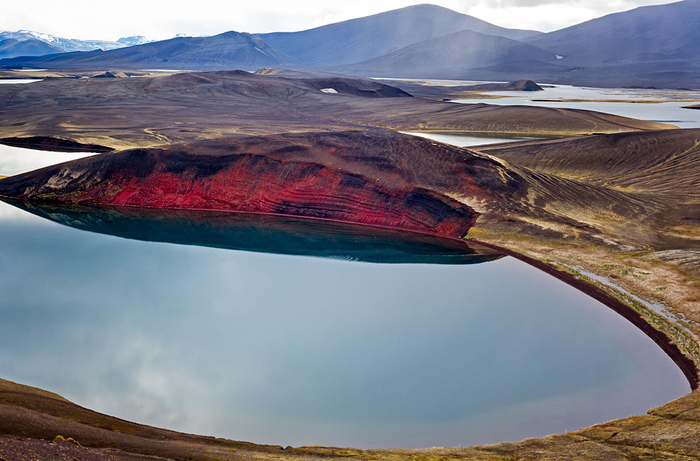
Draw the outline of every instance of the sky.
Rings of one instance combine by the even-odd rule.
[[[374,14],[419,3],[433,3],[461,13],[468,14],[502,27],[539,30],[545,32],[555,30],[608,14],[647,5],[672,3],[668,0],[436,0],[432,1],[390,0],[343,0],[331,2],[324,0],[264,0],[260,1],[222,0],[131,0],[106,1],[84,0],[6,0],[0,9],[0,31],[30,30],[49,34],[59,37],[86,40],[115,40],[121,37],[142,35],[154,41],[171,38],[178,34],[193,35],[213,35],[231,30],[255,33],[304,30],[336,22]]]

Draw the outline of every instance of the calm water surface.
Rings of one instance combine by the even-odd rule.
[[[373,447],[413,447],[469,445],[547,435],[642,412],[687,393],[690,387],[678,368],[653,342],[619,316],[578,291],[511,258],[471,265],[375,264],[324,258],[259,253],[119,238],[60,225],[0,202],[0,377],[51,390],[92,409],[142,423],[238,440],[296,446],[310,444]],[[21,150],[42,157],[22,164],[23,152],[0,150],[0,174],[13,174],[55,162],[61,154]]]
[[[43,80],[41,79],[0,79],[0,84],[24,84],[37,82]]]
[[[264,443],[291,445],[315,444],[369,447],[463,445],[518,439],[575,429],[598,422],[642,412],[688,392],[689,386],[673,362],[650,340],[616,314],[572,288],[511,258],[473,265],[375,264],[320,258],[257,253],[132,240],[78,230],[48,221],[2,203],[0,207],[0,316],[0,370],[4,378],[54,391],[86,407],[131,420],[185,431]]]
[[[473,99],[455,100],[456,103],[485,103],[499,105],[529,105],[545,107],[582,109],[602,112],[645,120],[672,124],[682,128],[700,128],[700,110],[683,109],[683,106],[697,104],[697,102],[682,102],[677,99],[700,99],[700,92],[694,91],[656,90],[634,89],[610,89],[579,87],[564,85],[547,85],[544,91],[532,92],[513,91],[509,92],[494,92],[489,94],[505,96],[499,99]],[[584,99],[589,101],[562,101],[566,99]],[[647,103],[643,101],[665,101],[657,103]],[[631,102],[614,102],[618,100],[623,100]]]
[[[0,144],[0,175],[9,176],[18,174],[58,163],[64,162],[92,155],[96,155],[96,153],[75,152],[51,152],[35,150],[4,145]]]

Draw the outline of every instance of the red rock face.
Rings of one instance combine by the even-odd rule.
[[[478,215],[473,209],[438,192],[415,184],[400,166],[387,164],[374,169],[372,174],[353,172],[353,163],[345,159],[343,168],[332,165],[338,154],[338,147],[318,149],[292,144],[280,147],[277,139],[266,143],[258,141],[250,145],[232,140],[117,152],[83,159],[9,178],[0,182],[0,195],[33,201],[58,202],[74,204],[109,205],[170,209],[211,210],[294,216],[387,227],[456,237],[463,236],[473,224]]]

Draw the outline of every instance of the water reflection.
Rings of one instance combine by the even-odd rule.
[[[57,392],[82,405],[129,420],[191,432],[256,442],[289,445],[313,444],[368,447],[466,445],[547,435],[645,411],[688,392],[688,384],[680,370],[652,341],[618,315],[578,291],[509,257],[484,264],[375,264],[133,240],[67,227],[25,212],[21,218],[3,210],[11,206],[0,202],[0,351],[1,377]],[[57,220],[87,227],[92,219],[84,211],[50,209],[40,212]],[[177,240],[201,231],[218,235],[216,220],[202,226],[186,225]],[[97,219],[125,233],[138,232],[119,218],[110,224],[111,209]],[[248,230],[240,233],[244,240],[253,238]],[[157,219],[140,216],[141,223]],[[180,223],[180,216],[166,218]]]
[[[157,210],[140,208],[118,207],[55,206],[4,200],[36,215],[78,229],[138,240],[173,243],[269,253],[326,257],[380,263],[469,264],[491,261],[503,257],[499,253],[464,242],[434,236],[374,227],[289,217],[208,211],[174,210]]]

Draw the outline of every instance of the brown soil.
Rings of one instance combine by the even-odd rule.
[[[643,121],[588,111],[517,106],[498,106],[457,104],[416,97],[366,97],[360,95],[367,85],[365,80],[343,79],[336,95],[318,90],[319,79],[289,78],[252,74],[238,71],[183,74],[153,77],[101,79],[52,79],[25,85],[1,85],[0,90],[0,138],[40,136],[57,138],[118,149],[140,146],[150,146],[224,137],[236,133],[261,134],[381,127],[404,131],[426,131],[555,135],[575,135],[675,128],[670,125]]]

